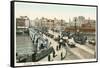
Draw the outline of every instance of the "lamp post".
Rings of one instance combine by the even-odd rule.
[[[75,35],[77,31],[77,25],[76,24],[77,20],[76,16],[74,19],[75,25]]]

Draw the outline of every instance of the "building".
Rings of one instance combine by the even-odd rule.
[[[27,31],[30,25],[30,21],[28,17],[26,16],[22,16],[18,18],[16,18],[16,32],[22,32]]]
[[[92,20],[89,18],[89,19],[85,19],[85,17],[82,16],[74,17],[72,22],[72,21],[69,19],[69,22],[68,25],[70,26],[65,28],[65,31],[70,31],[73,32],[74,31],[75,32],[77,30],[81,31],[81,32],[86,32],[86,33],[89,33],[90,32],[90,33],[94,33],[96,28],[95,27],[96,26],[96,21],[95,20]],[[75,30],[76,29],[76,30]]]

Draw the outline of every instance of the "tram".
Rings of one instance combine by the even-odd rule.
[[[54,50],[52,46],[49,45],[52,43],[49,42],[47,38],[44,38],[42,32],[37,29],[29,28],[29,34],[31,39],[33,43],[33,48],[36,48],[34,50],[34,54],[32,54],[32,61],[34,62],[38,61],[47,56],[53,52],[54,52]]]

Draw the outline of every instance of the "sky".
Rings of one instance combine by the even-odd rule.
[[[26,16],[27,16],[32,20],[34,20],[37,16],[39,18],[43,17],[52,19],[55,18],[59,19],[63,19],[67,21],[69,21],[69,17],[72,21],[73,17],[84,16],[87,20],[88,18],[96,20],[96,7],[92,7],[82,6],[68,5],[62,5],[52,4],[48,4],[34,3],[30,3],[20,2],[16,2],[15,5],[15,17]]]

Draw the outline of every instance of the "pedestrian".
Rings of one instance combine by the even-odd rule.
[[[58,52],[58,46],[57,44],[56,49]]]
[[[36,53],[35,51],[33,55],[32,53],[32,61],[35,62],[36,60]]]
[[[49,39],[45,39],[45,40],[44,44],[47,49],[49,47],[48,40]]]
[[[18,56],[18,53],[16,51],[16,56]]]
[[[53,57],[55,57],[55,50],[53,50]]]
[[[63,39],[61,38],[59,42],[59,51],[61,48],[62,43],[63,45]]]
[[[50,54],[48,57],[48,61],[52,60],[51,59]]]
[[[61,51],[61,60],[63,60],[63,53]]]

